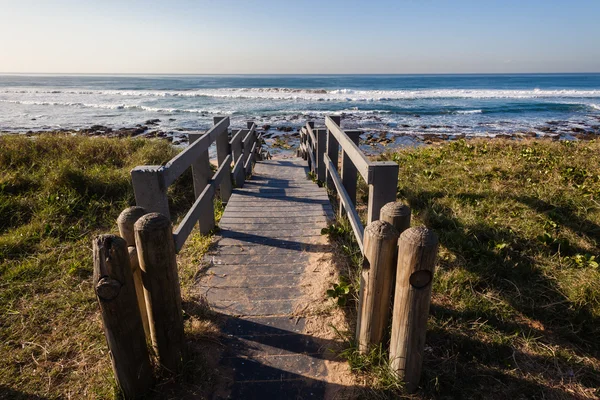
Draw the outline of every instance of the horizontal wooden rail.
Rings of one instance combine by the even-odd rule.
[[[150,212],[158,212],[170,219],[167,191],[168,187],[191,166],[196,200],[174,232],[173,237],[176,251],[180,251],[195,225],[198,222],[201,234],[209,233],[215,226],[214,208],[213,201],[215,194],[219,193],[222,202],[226,204],[232,192],[232,179],[238,187],[243,185],[246,175],[250,175],[261,146],[261,137],[257,135],[255,123],[249,121],[247,129],[232,130],[232,138],[228,136],[229,117],[213,117],[214,126],[203,134],[189,133],[189,146],[163,166],[138,166],[131,171],[133,185],[137,205]],[[215,142],[218,168],[213,176],[209,156],[209,147]],[[234,163],[233,171],[230,167]]]
[[[317,142],[317,140],[314,132],[313,131],[313,127],[308,124],[307,124],[305,128],[311,140],[311,143],[316,144]]]
[[[363,247],[364,227],[356,210],[356,209],[344,187],[336,168],[327,154],[325,154],[325,166],[330,174],[336,189],[343,205],[347,212],[348,218],[353,229],[353,231],[362,253],[364,251]]]
[[[170,185],[197,159],[199,154],[207,150],[214,141],[225,131],[229,125],[229,116],[222,119],[200,138],[181,152],[166,164],[164,165],[165,175],[164,182],[166,186]]]
[[[335,138],[343,150],[348,156],[367,184],[370,184],[372,179],[371,177],[370,170],[371,163],[359,148],[345,133],[331,117],[327,116],[325,122],[326,126],[329,131]]]
[[[175,230],[173,234],[175,243],[175,247],[177,252],[181,249],[192,231],[201,214],[205,209],[205,202],[209,201],[212,202],[216,189],[225,177],[230,167],[231,161],[231,155],[228,155],[223,164],[216,172],[209,183],[197,199],[184,218]]]
[[[343,130],[340,126],[340,117],[332,117],[328,116],[325,120],[326,129],[315,128],[314,122],[308,122],[300,131],[300,155],[307,161],[311,172],[315,173],[318,180],[337,192],[340,198],[339,216],[347,214],[350,220],[356,237],[361,240],[359,244],[362,250],[363,246],[362,239],[364,229],[356,211],[357,178],[359,173],[368,186],[369,190],[366,224],[379,219],[380,210],[386,203],[395,201],[399,167],[395,162],[371,162],[360,149],[358,145],[361,131],[353,130]]]

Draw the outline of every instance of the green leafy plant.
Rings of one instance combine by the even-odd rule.
[[[327,296],[330,298],[337,299],[337,304],[341,307],[345,306],[351,289],[351,285],[345,278],[341,277],[339,283],[334,283],[332,289],[327,290]]]
[[[582,268],[586,267],[597,268],[600,266],[595,256],[588,254],[577,254],[571,257],[567,257],[567,259],[572,266]]]

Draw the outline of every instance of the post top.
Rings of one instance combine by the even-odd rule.
[[[397,239],[399,236],[399,232],[394,226],[387,222],[378,220],[372,222],[365,228],[364,233],[365,237],[369,236],[384,239]]]
[[[153,231],[162,230],[167,228],[171,226],[171,222],[169,218],[162,214],[158,213],[150,213],[144,215],[138,219],[134,226],[135,231]]]
[[[380,215],[387,215],[392,217],[405,216],[411,214],[411,210],[409,206],[404,204],[401,202],[389,202],[382,207],[380,211]]]
[[[148,212],[144,208],[137,206],[133,206],[129,207],[122,211],[117,220],[117,224],[123,224],[128,223],[132,225],[140,218]]]
[[[433,231],[424,226],[420,226],[407,229],[400,235],[399,242],[407,243],[421,247],[425,247],[436,246],[438,242],[438,238],[437,234]]]

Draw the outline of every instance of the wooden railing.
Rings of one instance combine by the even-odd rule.
[[[149,212],[158,212],[170,218],[167,191],[169,186],[190,167],[192,168],[193,182],[196,201],[173,233],[176,250],[180,251],[197,221],[202,235],[210,232],[215,226],[215,222],[213,200],[218,188],[222,202],[227,203],[232,191],[232,183],[239,187],[243,186],[246,175],[250,175],[257,156],[261,141],[260,137],[256,135],[254,122],[248,122],[248,129],[242,129],[233,134],[230,142],[228,137],[229,117],[214,117],[214,127],[204,134],[189,134],[190,145],[183,151],[163,166],[137,166],[131,172],[136,204]],[[217,164],[218,170],[213,174],[209,158],[209,147],[216,142]],[[230,165],[234,162],[233,170]]]
[[[437,237],[434,232],[424,227],[410,228],[411,212],[408,206],[396,201],[399,168],[395,162],[371,162],[358,147],[361,131],[341,129],[339,117],[326,117],[324,129],[317,129],[312,121],[301,129],[300,154],[307,161],[310,169],[339,199],[339,216],[347,215],[363,256],[357,307],[356,342],[361,353],[366,354],[375,346],[381,346],[391,321],[392,326],[389,355],[391,369],[405,384],[405,388],[413,393],[419,385],[433,277],[438,245]],[[359,174],[368,186],[368,209],[365,229],[356,209],[357,182]]]
[[[340,126],[340,116],[329,117],[325,118],[325,128],[315,128],[314,123],[309,121],[301,130],[301,137],[300,150],[302,156],[308,161],[309,167],[316,176],[318,180],[325,183],[328,189],[334,190],[339,198],[339,215],[347,215],[360,248],[364,252],[363,238],[364,234],[364,226],[356,209],[357,178],[359,174],[368,186],[368,197],[367,224],[379,219],[381,209],[386,203],[395,201],[398,178],[398,165],[393,162],[371,162],[358,147],[361,131],[355,130],[343,130]],[[341,152],[341,161],[339,158]]]
[[[228,134],[229,117],[215,117],[213,127],[205,134],[189,134],[190,145],[163,166],[138,166],[131,171],[133,185],[137,206],[124,210],[117,221],[120,235],[100,235],[93,240],[94,270],[94,288],[99,304],[115,377],[126,398],[136,398],[147,393],[154,379],[149,354],[156,354],[158,361],[165,371],[177,373],[181,370],[185,348],[181,301],[176,254],[182,247],[197,221],[202,234],[207,233],[215,227],[213,200],[218,188],[222,202],[226,203],[231,196],[233,183],[241,188],[259,156],[262,139],[255,131],[255,124],[249,121],[248,128],[232,132],[231,141]],[[179,225],[174,229],[171,224],[167,193],[168,187],[191,166],[196,200]],[[216,142],[217,170],[213,175],[209,157],[209,148]],[[148,351],[145,343],[150,343],[154,350]]]

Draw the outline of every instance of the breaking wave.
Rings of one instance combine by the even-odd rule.
[[[154,90],[75,90],[68,89],[52,90],[25,89],[21,90],[5,90],[0,93],[45,94],[105,95],[110,96],[139,97],[203,97],[290,100],[332,101],[379,101],[425,99],[528,99],[543,98],[547,99],[556,98],[600,98],[600,90],[544,90],[540,89],[526,90],[429,89],[425,90],[363,90],[341,89],[334,90],[316,89],[270,88],[224,88],[220,89],[177,90],[166,91]]]

